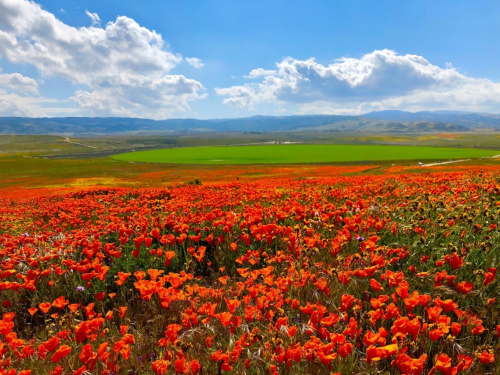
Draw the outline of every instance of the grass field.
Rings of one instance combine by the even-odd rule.
[[[298,133],[261,134],[223,133],[217,134],[188,134],[175,137],[131,136],[90,137],[70,138],[70,143],[64,141],[65,137],[49,136],[0,136],[0,197],[19,197],[76,190],[91,187],[116,186],[145,188],[165,186],[202,181],[203,185],[225,182],[285,179],[305,179],[362,174],[391,175],[405,173],[428,173],[432,171],[496,170],[500,169],[500,158],[473,158],[464,152],[478,152],[482,155],[500,154],[500,139],[497,134],[426,134],[412,135],[390,134]],[[349,149],[353,150],[354,145],[372,147],[388,146],[406,150],[428,149],[433,152],[447,150],[441,147],[472,147],[459,149],[460,154],[434,158],[444,161],[451,157],[469,161],[424,168],[417,166],[417,160],[428,164],[430,159],[422,158],[411,162],[392,160],[368,160],[376,157],[377,153],[363,154],[369,158],[359,162],[319,163],[315,165],[286,163],[282,164],[246,164],[232,165],[228,163],[196,164],[139,163],[113,159],[107,156],[136,150],[134,157],[141,151],[171,147],[172,151],[183,152],[192,150],[184,147],[209,146],[231,151],[237,148],[225,146],[272,141],[300,142],[306,147],[328,142],[338,149],[350,143]],[[257,148],[275,152],[279,146],[268,146]],[[199,147],[196,152],[204,152],[208,147]],[[496,150],[482,151],[477,148],[496,148]],[[246,151],[254,149],[250,145],[240,149]],[[292,150],[299,146],[285,146]]]
[[[113,156],[114,159],[125,161],[182,164],[276,164],[309,163],[344,162],[378,161],[389,160],[420,160],[453,159],[487,157],[496,155],[500,152],[493,150],[458,148],[450,148],[387,146],[335,145],[270,145],[268,146],[213,147],[165,149],[126,153]]]
[[[308,145],[316,144],[331,145],[387,145],[410,146],[449,147],[468,147],[500,150],[500,136],[498,132],[492,133],[437,133],[393,134],[347,133],[334,133],[310,132],[308,133],[262,133],[256,134],[234,133],[194,133],[170,135],[115,135],[84,137],[70,137],[66,143],[64,136],[42,135],[25,136],[21,135],[0,135],[0,157],[7,156],[35,156],[83,158],[108,156],[112,154],[116,154],[134,151],[144,151],[158,149],[210,146],[215,147],[253,145],[275,142],[290,142]]]

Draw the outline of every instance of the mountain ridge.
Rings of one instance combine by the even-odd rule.
[[[425,121],[450,123],[467,127],[472,129],[491,128],[495,128],[500,127],[500,114],[485,113],[477,112],[447,111],[430,111],[410,112],[394,110],[389,110],[385,111],[371,112],[361,115],[362,117],[373,118],[377,118],[381,120],[394,121]]]
[[[474,129],[500,129],[500,115],[452,111],[429,112],[381,111],[356,116],[344,115],[328,115],[256,116],[241,118],[215,119],[174,119],[158,120],[123,117],[46,117],[40,118],[18,117],[0,117],[0,134],[17,134],[21,135],[50,134],[87,134],[152,133],[215,132],[303,132],[307,131],[322,132],[447,132],[464,132]]]

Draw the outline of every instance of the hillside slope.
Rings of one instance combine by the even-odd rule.
[[[390,111],[381,111],[379,112],[373,112],[362,115],[362,117],[371,118],[376,118],[381,120],[392,121],[414,122],[418,121],[427,122],[436,122],[460,125],[470,128],[500,128],[500,114],[478,113],[474,113],[451,111],[439,111],[435,112],[425,111],[420,112]]]
[[[191,119],[180,119],[156,120],[132,118],[97,118],[79,117],[57,118],[34,118],[4,117],[0,118],[0,134],[22,134],[26,135],[43,134],[102,134],[125,133],[192,132],[279,132],[302,131],[316,131],[393,132],[419,132],[450,131],[459,132],[469,130],[466,126],[436,121],[419,120],[409,121],[390,120],[358,116],[311,115],[309,116],[256,116],[247,118],[203,120]]]

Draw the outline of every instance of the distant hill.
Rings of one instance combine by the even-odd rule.
[[[461,112],[457,111],[439,111],[433,112],[429,111],[415,112],[416,113],[411,112],[388,110],[389,111],[372,112],[362,115],[363,117],[391,121],[414,122],[418,121],[435,122],[459,125],[470,128],[500,128],[500,115],[498,114]]]
[[[469,127],[481,127],[462,124],[432,118],[418,117],[408,120],[407,112],[395,113],[396,111],[375,112],[373,116],[308,115],[302,116],[256,116],[247,118],[202,120],[192,119],[179,119],[157,120],[130,118],[69,117],[65,118],[38,118],[0,117],[0,134],[89,134],[146,133],[173,132],[177,133],[188,132],[281,132],[298,131],[348,132],[419,132],[452,131],[456,132],[467,131]],[[468,114],[469,122],[473,122],[472,114]],[[498,119],[500,125],[500,115]],[[450,114],[446,116],[455,116]]]

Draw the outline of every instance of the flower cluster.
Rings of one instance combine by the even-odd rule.
[[[355,374],[378,373],[415,375],[424,374],[495,373],[499,367],[500,334],[497,267],[499,260],[500,177],[495,173],[456,173],[418,175],[337,177],[328,179],[267,181],[206,186],[190,185],[166,189],[104,189],[25,199],[0,200],[0,374],[199,374]]]

